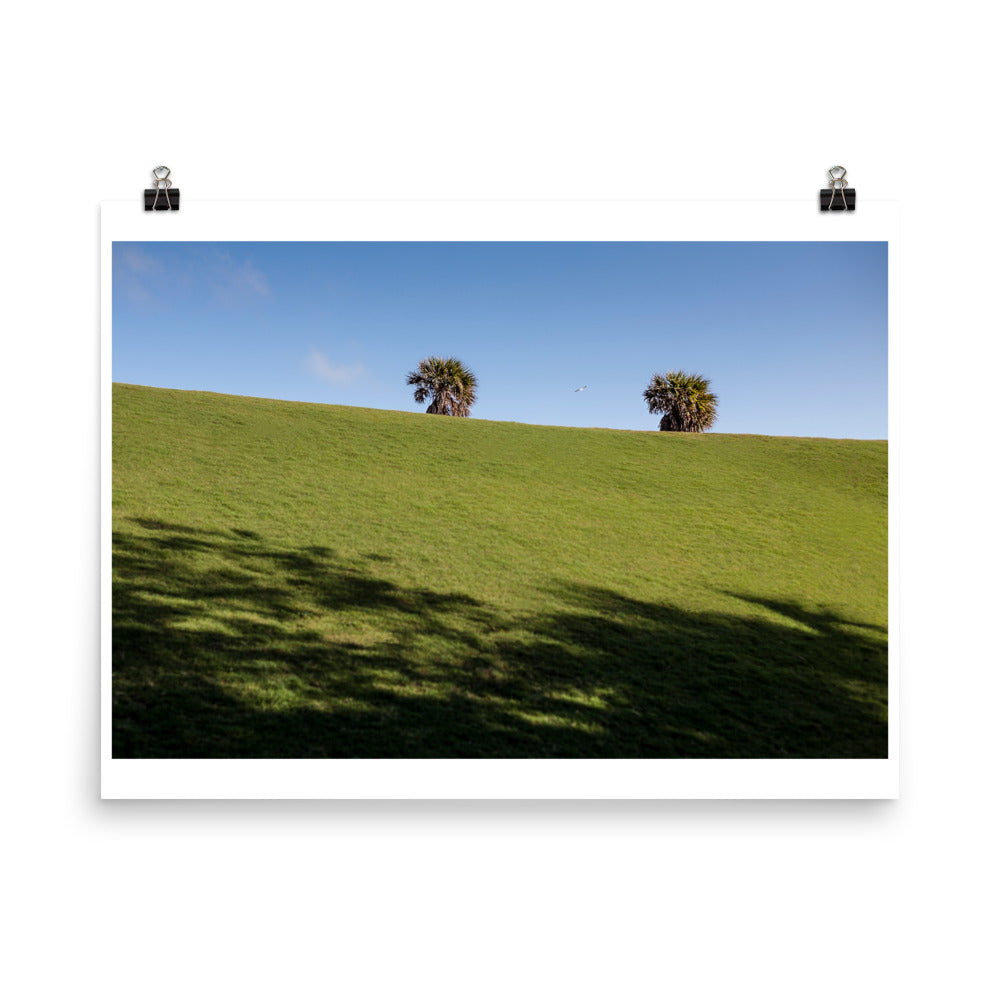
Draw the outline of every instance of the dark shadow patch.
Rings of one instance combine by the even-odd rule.
[[[320,546],[287,547],[267,542],[251,531],[211,532],[147,519],[135,522],[146,530],[113,535],[113,752],[116,757],[882,757],[887,753],[886,643],[876,629],[792,604],[734,595],[777,613],[805,629],[756,615],[696,614],[576,583],[556,583],[543,611],[516,617],[461,593],[402,585],[373,574],[370,563],[392,561],[374,552],[351,562]]]

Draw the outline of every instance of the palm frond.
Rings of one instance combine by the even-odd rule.
[[[419,404],[431,399],[427,412],[432,413],[468,417],[470,410],[476,399],[477,379],[470,369],[454,357],[446,358],[431,356],[421,360],[416,370],[408,374],[406,384],[417,387],[413,397]]]
[[[712,426],[716,419],[717,396],[710,391],[710,382],[704,375],[674,371],[661,374],[655,372],[643,394],[650,413],[662,413],[659,430],[664,431],[703,432]]]

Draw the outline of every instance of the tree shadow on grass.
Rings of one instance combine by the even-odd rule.
[[[467,595],[396,584],[372,571],[392,558],[375,552],[350,561],[325,548],[275,546],[249,530],[209,531],[155,521],[134,521],[136,528],[113,536],[113,752],[115,757],[885,757],[887,748],[886,641],[877,631],[785,603],[738,595],[749,604],[747,616],[690,613],[577,583],[557,583],[541,602],[547,610],[520,616],[493,608]]]

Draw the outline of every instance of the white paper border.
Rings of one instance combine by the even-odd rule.
[[[860,202],[854,213],[820,213],[816,201],[726,202],[617,201],[440,201],[202,202],[185,199],[179,212],[144,213],[139,197],[133,202],[103,202],[101,208],[101,762],[101,798],[586,799],[693,798],[894,798],[898,796],[899,698],[899,506],[896,459],[899,440],[898,207],[894,202]],[[615,241],[887,241],[889,269],[889,757],[883,760],[140,760],[111,758],[111,246],[114,241],[313,241],[502,241],[506,240]],[[837,295],[836,275],[831,275],[830,295]]]

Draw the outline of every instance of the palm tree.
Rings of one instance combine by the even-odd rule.
[[[477,380],[474,374],[455,357],[445,358],[433,356],[421,360],[416,370],[408,373],[407,384],[416,387],[414,394],[415,402],[422,403],[430,397],[431,401],[426,412],[463,417],[468,417],[470,409],[476,399]]]
[[[709,391],[710,381],[701,375],[691,375],[679,370],[662,374],[654,374],[643,394],[651,413],[663,413],[659,430],[668,431],[703,432],[715,423],[717,398],[715,394]]]

